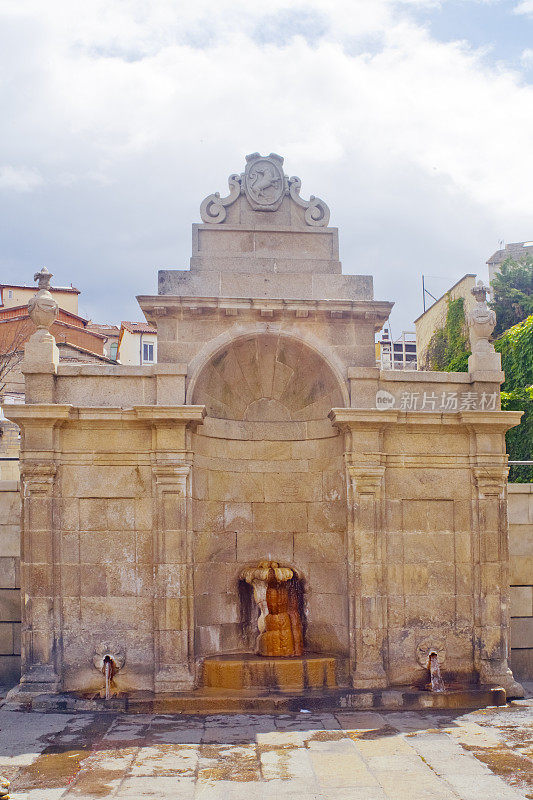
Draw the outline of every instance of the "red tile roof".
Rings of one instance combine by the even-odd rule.
[[[30,289],[37,292],[37,287],[34,285],[23,285],[11,283],[0,283],[0,289],[6,288],[25,289]],[[80,294],[82,292],[76,288],[72,286],[68,287],[54,286],[50,286],[50,292],[56,291],[63,292]]]
[[[136,322],[122,321],[120,326],[127,330],[131,333],[140,333],[155,334],[157,333],[157,329],[145,322]]]
[[[103,335],[112,336],[119,336],[119,327],[115,325],[111,324],[103,323],[97,323],[89,322],[87,325],[87,329]]]

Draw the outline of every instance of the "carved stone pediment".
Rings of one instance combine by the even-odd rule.
[[[280,206],[287,189],[287,180],[283,171],[283,158],[276,154],[272,153],[266,158],[257,153],[246,156],[246,166],[243,178],[243,186],[246,197],[252,208],[257,211],[276,211]]]
[[[279,209],[285,197],[289,197],[291,201],[305,210],[304,218],[307,225],[314,227],[324,227],[328,225],[330,213],[328,206],[323,200],[312,195],[308,201],[300,197],[301,180],[297,177],[289,177],[283,173],[283,158],[274,153],[262,157],[258,152],[246,156],[246,167],[243,173],[230,175],[228,181],[230,192],[225,198],[217,192],[206,197],[200,207],[201,218],[204,223],[219,224],[225,221],[227,214],[226,209],[238,200],[240,195],[244,195],[253,210],[259,212],[273,212]]]

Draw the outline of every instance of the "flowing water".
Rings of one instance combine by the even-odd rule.
[[[431,692],[445,692],[445,686],[441,675],[437,652],[432,652],[429,656],[429,667],[431,682]]]
[[[110,658],[106,658],[104,662],[105,687],[105,699],[108,700],[110,699],[110,688],[112,676],[112,662]]]

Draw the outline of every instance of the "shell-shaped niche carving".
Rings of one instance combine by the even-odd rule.
[[[193,402],[205,404],[209,416],[225,419],[253,421],[276,421],[324,419],[332,408],[343,405],[343,400],[337,378],[321,356],[301,342],[282,336],[264,334],[236,340],[217,353],[206,366],[198,379],[194,393]]]

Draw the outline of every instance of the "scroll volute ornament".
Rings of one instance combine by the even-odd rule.
[[[300,196],[301,180],[295,176],[290,178],[284,174],[283,168],[284,158],[275,153],[271,153],[267,156],[262,156],[256,152],[246,156],[246,167],[243,173],[230,175],[228,182],[230,191],[226,197],[221,197],[219,192],[208,195],[201,204],[200,211],[202,222],[209,224],[221,224],[226,220],[228,208],[243,194],[253,210],[261,212],[274,212],[279,209],[285,197],[290,197],[291,201],[304,210],[304,220],[306,225],[313,227],[326,227],[329,222],[330,212],[326,202],[311,194],[309,201]]]
[[[28,301],[28,310],[30,318],[39,331],[47,331],[57,318],[59,310],[58,304],[49,291],[50,282],[53,275],[44,266],[39,272],[35,273],[34,280],[38,281],[38,292]]]

